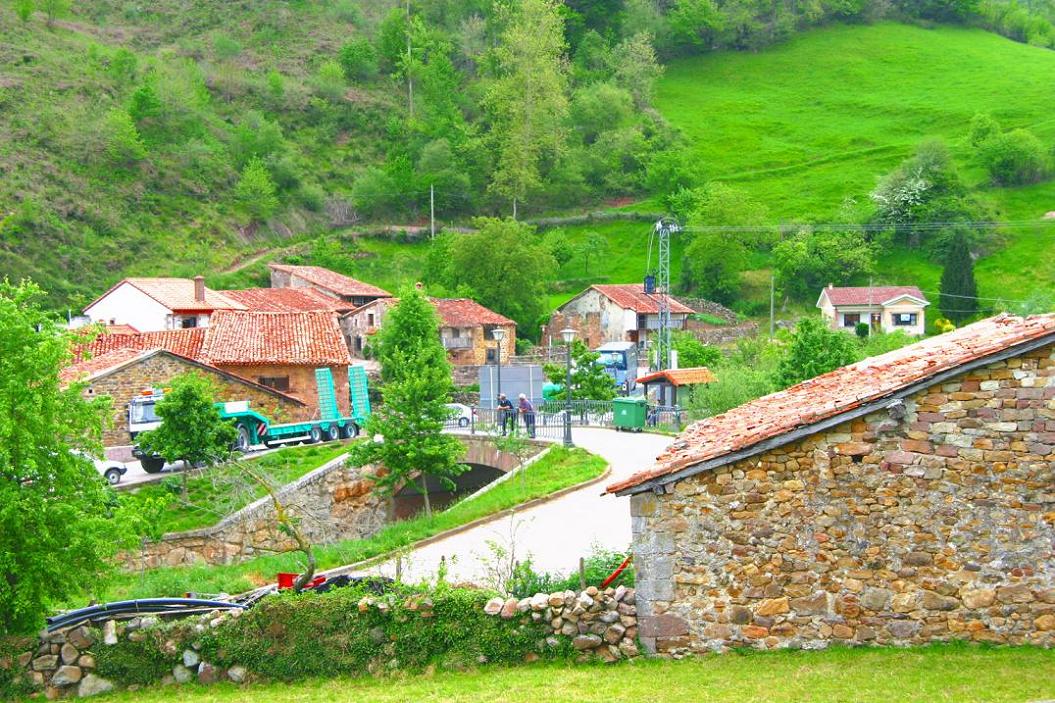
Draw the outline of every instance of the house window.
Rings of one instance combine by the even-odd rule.
[[[355,349],[357,352],[361,352],[363,348],[363,340],[361,336],[356,336],[355,341]]]
[[[185,316],[179,319],[179,324],[180,328],[186,329],[195,328],[198,326],[198,321],[197,316]]]
[[[375,317],[373,313],[368,313],[367,318],[368,326],[372,328],[375,324]]]
[[[289,376],[283,376],[281,377],[258,377],[257,381],[261,385],[280,391],[290,391]]]
[[[450,336],[453,338],[460,338],[461,336],[461,329],[459,328],[453,328],[452,327]]]
[[[488,347],[486,350],[486,363],[491,364],[496,363],[497,356],[496,355],[497,349],[493,347]]]
[[[860,323],[860,313],[843,313],[843,327],[850,328],[856,327],[856,325]]]
[[[895,313],[891,315],[893,326],[916,326],[917,324],[918,317],[917,313]]]

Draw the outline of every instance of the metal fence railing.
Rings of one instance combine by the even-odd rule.
[[[535,412],[528,414],[521,413],[515,408],[511,411],[480,407],[470,407],[467,412],[451,418],[446,425],[447,429],[465,431],[474,434],[493,434],[513,433],[549,439],[559,439],[563,437],[564,420],[566,405],[563,400],[540,401],[535,404]],[[572,400],[570,406],[571,428],[582,427],[615,428],[612,401]],[[678,407],[648,405],[646,413],[645,429],[656,429],[668,431],[681,431],[688,419],[685,411]]]

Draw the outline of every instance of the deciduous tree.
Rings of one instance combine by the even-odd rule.
[[[791,335],[790,342],[777,367],[774,379],[779,387],[784,388],[833,370],[856,361],[860,358],[859,346],[855,337],[844,332],[829,329],[821,319],[814,317],[808,317],[800,321]]]
[[[203,376],[193,372],[178,376],[172,380],[169,388],[155,406],[155,412],[162,422],[160,426],[137,436],[139,446],[146,452],[160,456],[170,463],[182,460],[192,465],[213,465],[229,457],[237,435],[233,424],[221,418],[215,406],[215,394],[211,383]]]
[[[576,399],[610,400],[616,396],[617,392],[614,380],[597,361],[600,357],[600,353],[592,351],[580,340],[575,340],[572,345],[572,375],[571,379],[572,397]],[[556,399],[564,399],[566,395],[567,368],[565,364],[554,363],[544,365],[544,372],[550,382],[561,385],[563,389],[552,396]]]
[[[409,290],[402,294],[399,302],[387,312],[377,345],[381,368],[383,404],[366,420],[365,431],[370,440],[355,445],[352,452],[354,459],[363,464],[379,464],[384,470],[374,477],[379,490],[391,493],[417,478],[420,482],[427,515],[432,516],[427,484],[430,477],[449,487],[454,485],[452,479],[468,468],[458,462],[464,450],[457,438],[442,433],[450,410],[446,407],[453,389],[449,363],[439,335],[439,322],[434,308],[421,291]]]
[[[251,158],[243,169],[241,177],[235,189],[236,201],[244,213],[254,220],[264,220],[274,214],[279,204],[275,185],[267,168],[259,158]]]

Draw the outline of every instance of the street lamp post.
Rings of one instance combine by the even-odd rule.
[[[566,365],[565,403],[564,424],[564,435],[563,444],[565,448],[570,448],[574,446],[571,433],[571,359],[572,345],[576,332],[574,328],[566,328],[561,331],[562,337],[566,345],[567,356]]]
[[[500,327],[496,327],[492,332],[492,337],[497,343],[496,355],[497,371],[497,389],[496,398],[501,392],[501,364],[502,342],[505,336],[505,330]]]

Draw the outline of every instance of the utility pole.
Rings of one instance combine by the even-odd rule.
[[[775,272],[771,272],[770,299],[770,304],[769,337],[772,338],[775,332]]]
[[[411,120],[414,116],[413,93],[412,68],[411,20],[410,0],[406,0],[406,20],[407,60],[406,70],[407,74],[408,102],[408,112]]]
[[[669,296],[671,291],[670,274],[670,236],[672,231],[677,231],[678,225],[667,217],[656,223],[655,230],[658,236],[658,244],[659,252],[656,291],[658,295],[659,311],[659,322],[656,337],[656,360],[657,370],[670,369],[672,344],[671,333],[671,317]]]
[[[430,238],[435,239],[435,218],[434,195],[434,185],[430,185]]]

